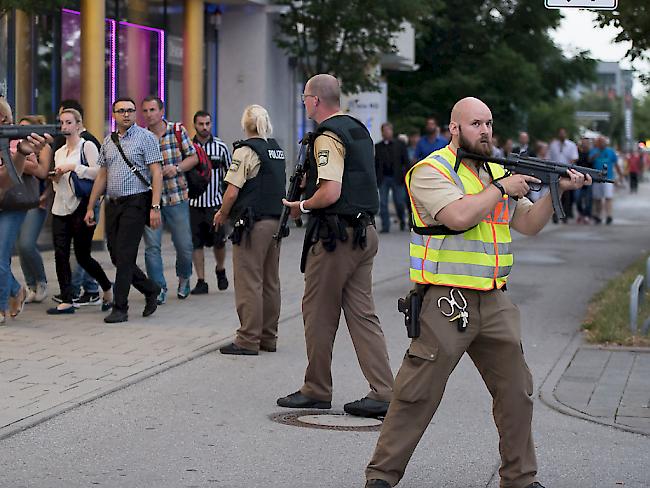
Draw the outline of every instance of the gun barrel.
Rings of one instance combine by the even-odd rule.
[[[459,148],[457,152],[457,157],[461,159],[465,158],[474,160],[499,164],[507,168],[516,170],[518,166],[522,168],[527,167],[536,167],[534,169],[545,170],[559,174],[565,174],[568,169],[573,169],[584,174],[589,174],[592,178],[594,182],[605,182],[614,183],[614,180],[608,179],[606,170],[599,170],[560,162],[543,160],[542,159],[522,156],[512,153],[505,158],[480,155],[471,153]]]
[[[56,137],[62,134],[58,125],[51,124],[49,125],[4,125],[0,126],[0,138],[9,140],[24,139],[33,133],[42,136],[46,134]]]

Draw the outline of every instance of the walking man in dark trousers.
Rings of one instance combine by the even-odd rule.
[[[136,104],[131,98],[118,98],[113,104],[112,109],[117,131],[106,137],[101,148],[98,161],[100,167],[87,207],[85,220],[88,225],[94,224],[94,207],[98,198],[106,192],[107,197],[106,214],[106,229],[108,248],[113,263],[116,267],[116,277],[114,285],[114,310],[103,320],[108,324],[128,321],[128,295],[131,283],[139,291],[145,295],[146,303],[143,313],[145,317],[154,313],[157,306],[156,300],[161,288],[145,275],[136,263],[139,245],[146,224],[155,229],[161,225],[160,206],[162,183],[162,156],[158,142],[151,132],[135,124]]]

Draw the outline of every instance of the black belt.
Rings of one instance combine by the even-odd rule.
[[[133,199],[140,198],[148,194],[149,192],[150,191],[145,191],[145,192],[128,195],[119,197],[112,197],[108,196],[107,199],[109,203],[123,203]]]
[[[256,220],[279,220],[281,216],[277,215],[260,215],[256,217]]]

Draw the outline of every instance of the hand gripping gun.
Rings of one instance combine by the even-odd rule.
[[[43,137],[46,133],[54,138],[61,134],[59,125],[0,125],[0,159],[2,164],[6,166],[11,180],[14,185],[22,183],[22,177],[18,173],[13,163],[9,149],[9,141],[16,140],[25,139],[33,133]]]
[[[301,184],[306,171],[305,162],[308,148],[312,133],[307,133],[300,142],[301,146],[293,174],[290,178],[289,188],[286,196],[286,200],[291,202],[299,200],[302,189]],[[288,221],[291,209],[287,206],[283,206],[278,228],[273,237],[279,244],[283,238],[288,236],[290,231],[288,225]]]
[[[549,186],[554,210],[557,217],[563,220],[566,216],[561,204],[559,189],[559,178],[568,175],[568,170],[571,169],[592,177],[593,182],[604,183],[613,183],[615,181],[607,178],[607,168],[600,170],[575,165],[518,155],[513,153],[509,154],[505,158],[486,156],[470,153],[462,149],[457,150],[457,165],[461,159],[469,159],[479,161],[496,163],[515,173],[536,177],[544,184]],[[541,185],[530,184],[532,192],[541,190]]]

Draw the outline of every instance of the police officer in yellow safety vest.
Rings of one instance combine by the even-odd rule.
[[[500,165],[466,160],[456,163],[456,152],[459,147],[474,154],[491,156],[492,114],[487,105],[476,98],[463,98],[453,107],[449,128],[453,138],[449,145],[432,153],[409,171],[406,178],[413,214],[413,228],[410,247],[410,278],[424,293],[420,316],[420,336],[412,340],[396,378],[393,395],[374,454],[366,470],[366,488],[385,488],[395,486],[403,476],[408,462],[439,404],[448,378],[466,351],[479,371],[493,398],[493,413],[500,440],[501,467],[499,471],[502,488],[543,488],[536,478],[537,466],[531,430],[533,383],[522,349],[519,312],[504,290],[513,261],[510,227],[525,235],[537,235],[554,213],[549,193],[534,204],[525,198],[531,182],[538,183],[538,179],[523,175],[508,175]],[[592,182],[590,177],[571,171],[570,176],[559,180],[560,192],[576,189]]]

